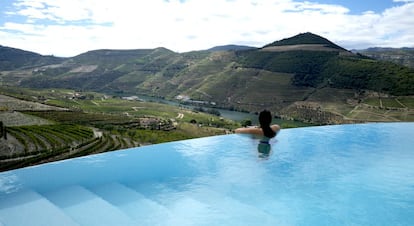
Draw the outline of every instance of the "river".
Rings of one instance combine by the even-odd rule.
[[[213,109],[219,111],[221,117],[239,122],[243,121],[244,120],[250,120],[254,124],[258,124],[258,115],[256,114],[244,112],[234,111],[218,108],[213,108],[202,106],[202,108],[207,110],[209,109]],[[171,105],[176,106],[180,106],[188,108],[193,109],[200,107],[201,106],[196,106],[188,104],[183,104],[179,102],[168,100],[163,99],[161,98],[142,95],[138,95],[138,96],[141,100],[162,103]],[[286,120],[274,118],[273,123],[281,125],[288,125],[293,127],[310,126],[311,124],[295,121]]]

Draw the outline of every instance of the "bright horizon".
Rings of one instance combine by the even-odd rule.
[[[209,1],[193,0],[161,0],[143,1],[123,0],[113,1],[91,0],[3,0],[0,9],[0,45],[12,47],[47,55],[70,57],[92,50],[101,49],[147,49],[164,47],[176,52],[184,52],[207,49],[217,46],[233,44],[260,47],[275,41],[309,31],[322,36],[347,49],[363,49],[371,47],[414,47],[414,0],[316,0],[312,1],[276,0],[213,0]]]

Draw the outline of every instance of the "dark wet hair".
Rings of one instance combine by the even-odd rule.
[[[276,133],[271,129],[270,125],[272,121],[272,117],[271,112],[267,110],[263,110],[263,111],[259,113],[259,120],[260,126],[262,129],[265,137],[271,138],[275,137]]]

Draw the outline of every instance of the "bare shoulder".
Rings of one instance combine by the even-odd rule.
[[[274,132],[278,133],[280,130],[281,129],[279,125],[275,124],[271,126],[271,128]]]
[[[263,135],[263,130],[259,127],[241,127],[243,128],[239,128],[235,129],[235,133],[250,134],[259,135]],[[275,124],[271,126],[271,129],[277,134],[280,130],[280,126],[276,124]]]

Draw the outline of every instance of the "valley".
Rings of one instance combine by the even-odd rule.
[[[174,106],[153,102],[148,102],[133,100],[125,100],[119,97],[108,96],[104,94],[63,90],[24,89],[16,87],[2,87],[0,98],[2,108],[0,112],[1,130],[0,137],[0,170],[4,170],[91,154],[177,140],[224,134],[239,126],[239,123],[216,116],[195,111],[188,108]]]
[[[380,60],[358,53],[351,52],[320,36],[308,32],[274,42],[259,48],[224,46],[208,50],[177,53],[165,48],[128,50],[93,50],[73,57],[63,58],[41,55],[27,51],[0,46],[0,119],[1,123],[0,156],[0,170],[10,169],[96,153],[164,142],[230,133],[237,127],[257,124],[257,113],[264,109],[270,110],[274,116],[274,122],[285,128],[304,126],[375,122],[414,122],[414,70],[404,64]],[[381,59],[387,59],[382,52]]]

